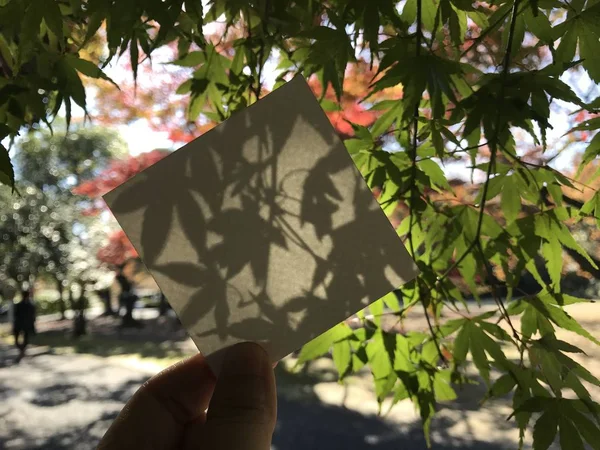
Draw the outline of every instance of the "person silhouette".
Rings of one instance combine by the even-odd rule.
[[[15,341],[15,345],[19,351],[18,362],[24,357],[27,345],[28,345],[30,336],[35,333],[35,306],[31,300],[29,290],[23,290],[21,294],[22,300],[14,306],[13,330],[13,334]]]
[[[128,263],[123,263],[118,269],[116,280],[119,285],[121,291],[119,297],[119,312],[124,306],[125,312],[122,318],[122,326],[127,327],[140,327],[141,323],[133,318],[133,311],[135,303],[137,300],[137,296],[134,292],[132,283],[124,271]]]

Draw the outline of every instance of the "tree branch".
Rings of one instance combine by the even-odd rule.
[[[442,276],[439,281],[445,279],[453,270],[457,268],[460,264],[472,251],[479,241],[485,212],[485,208],[490,181],[497,154],[498,140],[500,135],[501,117],[501,113],[503,108],[506,85],[506,81],[509,73],[510,63],[512,56],[512,48],[514,37],[517,17],[519,13],[519,9],[520,0],[515,0],[511,13],[511,20],[507,45],[503,61],[502,79],[500,89],[497,110],[493,132],[493,136],[488,141],[488,145],[490,149],[490,159],[486,174],[486,180],[483,187],[480,207],[475,236],[465,251],[456,261]]]
[[[413,230],[415,218],[414,212],[416,202],[419,197],[416,187],[417,169],[418,130],[420,101],[415,106],[413,116],[413,129],[411,159],[410,204],[410,212],[408,237],[411,255],[415,259],[415,251],[413,239]],[[416,58],[420,57],[423,36],[422,27],[422,0],[417,0],[417,5],[416,18],[417,22],[416,39]],[[445,364],[447,363],[446,359],[442,352],[426,306],[422,298],[420,300],[429,330],[441,361]],[[427,287],[431,293],[431,287],[427,286]]]

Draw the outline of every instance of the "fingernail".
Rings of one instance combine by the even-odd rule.
[[[258,375],[262,373],[266,366],[271,366],[269,358],[266,352],[260,345],[249,342],[243,342],[235,345],[228,350],[223,361],[222,372],[228,375]]]

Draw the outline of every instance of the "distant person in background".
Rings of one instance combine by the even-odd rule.
[[[119,316],[121,313],[121,308],[125,307],[127,295],[132,291],[132,287],[131,283],[127,277],[124,272],[125,264],[122,265],[118,266],[116,275],[115,279],[118,284],[120,289],[119,298]]]
[[[19,350],[19,355],[17,362],[21,360],[25,354],[26,348],[29,342],[30,335],[35,334],[35,307],[30,297],[30,292],[27,290],[22,290],[22,300],[14,306],[13,331],[16,346]]]
[[[126,264],[121,265],[116,276],[116,280],[118,283],[121,290],[119,297],[119,312],[124,305],[125,309],[125,314],[123,315],[122,326],[125,327],[140,327],[142,324],[133,318],[133,309],[138,296],[133,291],[133,285],[125,273],[125,268]]]

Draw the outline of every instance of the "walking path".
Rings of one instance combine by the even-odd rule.
[[[13,363],[16,352],[2,344],[0,351],[0,449],[93,449],[126,401],[145,380],[160,368],[155,364],[141,364],[130,359],[77,354],[55,354],[43,347],[32,348],[19,365]],[[273,442],[273,450],[333,450],[338,449],[369,450],[415,450],[426,448],[418,418],[409,402],[398,405],[387,419],[377,417],[374,396],[367,383],[354,383],[346,387],[335,382],[332,368],[325,362],[312,370],[320,371],[325,381],[296,379],[287,372],[279,371],[278,425]],[[443,409],[435,420],[432,435],[436,449],[478,449],[499,450],[515,448],[516,433],[505,419],[511,411],[505,403],[479,410],[475,404],[464,404],[462,399]],[[480,398],[482,391],[470,392]]]
[[[18,352],[0,339],[0,449],[93,449],[124,403],[145,380],[173,361],[195,350],[182,330],[170,330],[165,326],[158,327],[165,335],[147,327],[146,331],[109,329],[111,318],[98,318],[89,323],[92,335],[105,338],[108,348],[99,352],[97,347],[87,348],[90,343],[84,339],[75,344],[69,340],[58,345],[31,347],[20,364],[13,363]],[[377,406],[369,377],[354,377],[345,386],[337,383],[331,359],[320,359],[312,364],[308,375],[294,374],[284,370],[285,362],[277,368],[279,410],[277,427],[273,442],[273,450],[347,450],[414,450],[426,448],[418,417],[410,401],[400,402],[385,419],[376,416]],[[514,422],[505,420],[511,411],[508,401],[498,400],[479,406],[485,387],[480,385],[465,387],[456,401],[442,405],[432,425],[433,448],[441,450],[460,449],[502,450],[516,448],[517,434]],[[600,348],[574,333],[560,332],[559,337],[585,350],[587,355],[572,355],[596,375],[600,375]],[[596,304],[570,306],[569,312],[595,336],[600,336],[600,307]],[[45,335],[65,333],[71,322],[59,324],[47,321]],[[417,316],[406,322],[411,327],[420,325]],[[593,398],[600,398],[600,389],[590,389]],[[155,336],[157,340],[152,342],[145,334]]]

